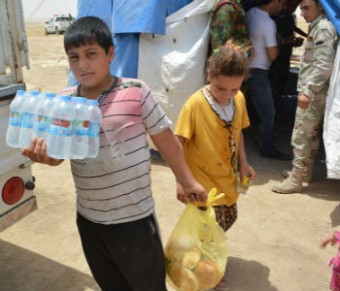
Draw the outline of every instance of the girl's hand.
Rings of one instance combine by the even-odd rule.
[[[252,180],[254,180],[256,177],[256,173],[254,169],[248,164],[244,165],[240,165],[240,180],[242,180],[243,176],[247,176]]]
[[[320,245],[320,248],[325,248],[328,244],[332,244],[330,245],[333,246],[336,244],[337,240],[336,236],[337,232],[338,231],[334,231],[331,235],[322,241]]]

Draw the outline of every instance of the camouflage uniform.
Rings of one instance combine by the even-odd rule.
[[[229,40],[236,44],[242,45],[243,44],[250,44],[249,36],[246,28],[245,13],[243,6],[240,0],[219,0],[216,5],[211,14],[210,31],[210,38],[211,46],[213,50],[225,44]]]
[[[306,168],[309,164],[313,162],[314,158],[319,147],[319,130],[322,122],[325,109],[325,103],[336,50],[337,38],[336,32],[332,24],[324,14],[315,19],[310,25],[309,28],[308,36],[304,43],[305,50],[301,61],[298,79],[298,84],[297,91],[311,98],[311,103],[307,109],[297,108],[292,138],[292,143],[294,154],[293,166],[297,168]]]

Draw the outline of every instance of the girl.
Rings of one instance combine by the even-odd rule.
[[[186,159],[194,176],[205,188],[208,193],[214,186],[221,193],[225,193],[225,197],[217,201],[215,206],[216,220],[226,232],[237,219],[237,201],[239,194],[237,190],[238,179],[242,180],[245,175],[254,180],[256,173],[248,163],[244,143],[242,129],[250,125],[246,109],[245,100],[240,88],[247,75],[248,69],[246,55],[242,49],[228,45],[215,49],[208,61],[208,84],[189,97],[181,111],[176,126],[175,133],[183,146]],[[216,286],[214,290],[228,290],[224,279]],[[178,197],[181,201],[186,202],[184,197]]]

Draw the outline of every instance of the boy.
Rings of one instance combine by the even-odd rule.
[[[77,194],[77,223],[85,256],[94,277],[102,290],[143,290],[155,291],[166,290],[165,279],[165,260],[154,214],[154,201],[152,197],[150,181],[150,156],[145,133],[151,134],[152,140],[173,171],[178,182],[178,191],[180,195],[186,195],[190,201],[206,200],[205,190],[193,177],[184,159],[182,148],[169,128],[171,123],[152,96],[149,88],[140,80],[122,79],[110,75],[110,63],[115,55],[111,32],[103,21],[95,17],[85,17],[75,20],[64,35],[64,45],[69,61],[70,67],[81,85],[66,89],[63,94],[83,96],[90,99],[97,99],[103,115],[100,134],[100,149],[97,158],[70,161]],[[36,162],[45,163],[55,167],[63,161],[48,157],[44,140],[33,140],[31,147],[23,150],[23,154]]]

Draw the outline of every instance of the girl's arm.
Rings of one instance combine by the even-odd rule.
[[[254,169],[249,165],[247,158],[246,152],[245,150],[244,139],[242,131],[241,130],[240,137],[239,148],[238,152],[240,169],[240,179],[241,181],[243,176],[247,176],[250,177],[251,180],[254,180],[256,177],[256,173]]]

